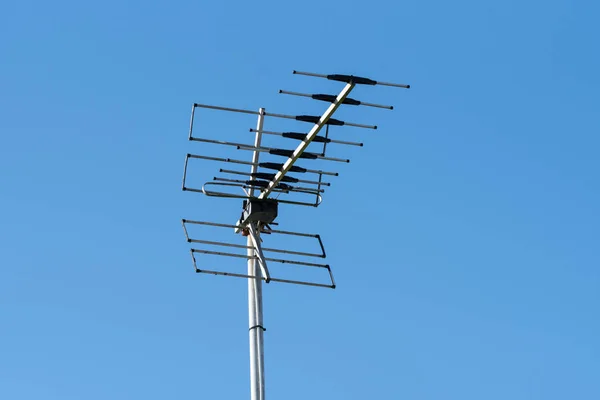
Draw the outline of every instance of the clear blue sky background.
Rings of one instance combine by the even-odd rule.
[[[119,2],[42,1],[2,2],[0,13],[0,399],[241,399],[249,397],[246,286],[243,280],[194,274],[179,222],[181,217],[232,222],[240,212],[238,201],[218,201],[179,191],[184,155],[204,148],[186,140],[191,103],[201,102],[286,113],[323,109],[326,105],[276,94],[278,89],[307,91],[340,86],[291,74],[292,69],[329,73],[350,73],[412,84],[412,90],[362,88],[352,97],[396,105],[396,111],[345,110],[346,120],[380,125],[379,131],[346,130],[367,144],[361,150],[346,149],[354,162],[343,166],[322,207],[298,212],[282,206],[282,228],[322,233],[339,287],[331,290],[271,284],[265,288],[267,394],[270,399],[560,400],[600,398],[599,113],[600,74],[598,3],[591,1],[506,1],[332,2],[311,0],[302,2]],[[215,113],[202,120],[208,134],[246,135],[229,129],[227,115]],[[243,269],[239,261],[211,259],[222,266]],[[251,116],[242,123],[244,129],[256,123]],[[196,170],[209,180],[212,170]]]

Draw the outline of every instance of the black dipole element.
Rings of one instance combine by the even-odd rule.
[[[282,177],[283,182],[299,183],[303,183],[316,184],[326,186],[330,186],[330,183],[322,182],[321,178],[317,181],[301,179],[289,176]],[[269,181],[273,179],[276,173],[255,172],[250,174],[253,178],[262,179]],[[222,168],[218,170],[220,172],[241,175],[249,175],[244,172],[225,169]],[[323,175],[319,174],[320,178]]]
[[[270,154],[279,156],[288,157],[292,157],[295,151],[294,150],[286,149],[273,148],[261,147],[260,148],[245,146],[239,146],[238,149],[262,152],[266,152]],[[304,152],[300,154],[299,153],[298,158],[301,158],[314,160],[319,159],[328,161],[332,161],[349,163],[351,161],[349,159],[345,159],[332,157],[325,157],[320,154],[308,152]]]
[[[319,116],[301,115],[295,116],[296,120],[304,122],[308,122],[316,124],[318,123],[321,117]],[[343,121],[332,118],[329,118],[325,125],[334,125],[341,126],[345,125],[345,122]]]
[[[289,91],[283,90],[279,90],[279,94],[285,94],[306,97],[313,98],[311,99],[332,103],[336,101],[336,96],[328,94],[308,94]],[[350,98],[345,98],[342,104],[358,106],[361,105],[392,110],[394,106],[383,105],[365,102]]]
[[[316,100],[324,101],[332,103],[335,102],[337,96],[333,95],[325,94],[315,94],[311,95],[311,97]],[[361,103],[360,101],[350,98],[346,98],[342,103],[342,104],[355,105],[360,105]]]
[[[254,165],[254,163],[246,161],[229,158],[223,158],[200,155],[192,154],[188,153],[186,157],[186,167],[187,165],[187,159],[191,158],[208,160],[222,162],[239,164],[248,165]],[[327,175],[332,176],[339,176],[339,173],[335,172],[331,172],[319,170],[309,169],[295,165],[290,168],[290,172],[305,173],[310,173]],[[255,165],[268,169],[275,170],[279,171],[283,166],[283,163],[267,162],[260,162]]]
[[[348,83],[370,85],[379,85],[396,87],[409,89],[411,85],[403,84],[398,84],[386,82],[376,81],[368,78],[351,75],[339,74],[318,74],[293,70],[293,74],[325,78],[331,80],[343,82]]]
[[[308,135],[304,133],[292,132],[284,132],[280,135],[285,138],[289,138],[299,140],[305,140],[306,136]],[[314,142],[327,143],[331,142],[331,139],[321,136],[317,135],[312,141]]]
[[[263,130],[261,133],[271,135],[281,136],[281,137],[298,140],[304,140],[308,137],[306,133],[294,132],[276,132]],[[323,136],[318,135],[311,141],[321,143],[330,143],[348,145],[363,147],[363,143],[359,142],[355,142],[338,140],[331,139]],[[256,129],[250,129],[250,132],[256,132]],[[327,127],[326,133],[328,130],[328,125]]]

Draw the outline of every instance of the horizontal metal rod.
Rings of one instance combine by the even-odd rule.
[[[327,138],[327,139],[330,143],[348,145],[356,146],[361,147],[363,146],[363,143],[359,142],[355,142],[338,140],[331,139]],[[280,132],[268,131],[262,130],[261,133],[271,135],[284,136],[285,133],[296,133],[294,132]],[[250,129],[250,132],[257,132],[257,130],[255,129]],[[317,140],[313,140],[313,142],[318,142]],[[305,134],[301,133],[303,134],[301,135],[307,135]]]
[[[196,141],[200,142],[216,144],[232,146],[237,147],[242,147],[253,146],[247,144],[232,142],[224,141],[209,139],[194,137],[190,137],[189,140],[192,141]]]
[[[385,82],[371,80],[367,78],[357,77],[350,75],[338,75],[332,74],[328,75],[324,74],[319,74],[307,72],[303,72],[294,70],[293,74],[323,78],[331,80],[336,80],[345,82],[347,81],[339,78],[350,78],[347,80],[352,81],[352,77],[355,79],[354,83],[359,84],[363,83],[373,85],[378,85],[403,88],[409,89],[411,85],[405,84],[400,84]],[[369,81],[371,82],[363,82],[363,80]]]
[[[271,277],[270,282],[276,282],[294,284],[308,286],[319,287],[335,289],[335,285],[333,284],[330,285],[310,282],[291,280],[275,278]],[[250,279],[264,279],[263,277],[259,277],[250,275],[233,273],[224,272],[208,270],[195,269],[197,273],[202,273],[215,275],[236,277]]]
[[[279,170],[283,164],[276,164],[280,166],[278,168],[271,165],[277,163],[268,163],[264,162],[254,163],[246,161],[233,159],[229,158],[221,158],[208,156],[189,154],[187,156],[190,158],[201,159],[224,162],[246,165],[256,165],[263,168]],[[321,174],[331,176],[339,176],[339,173],[335,172],[331,172],[325,171],[320,170],[308,169],[297,167],[298,168],[291,171],[292,172],[305,173]]]
[[[244,195],[238,195],[231,193],[214,191],[206,189],[206,186],[223,186],[234,187],[242,189],[246,188],[250,189],[250,186],[231,183],[219,182],[206,182],[203,186],[201,190],[190,188],[183,188],[185,190],[202,193],[207,196],[212,197],[232,198],[239,199],[256,199],[259,197]],[[308,206],[313,207],[317,207],[321,204],[322,200],[321,196],[317,194],[317,198],[316,202],[312,203],[299,201],[279,199],[276,200],[278,203],[296,205]],[[272,191],[278,192],[282,192],[276,189]],[[315,193],[307,193],[313,195]]]
[[[335,97],[334,95],[314,94],[308,94],[302,93],[283,90],[279,90],[279,94],[285,94],[298,96],[311,98],[317,100],[332,102],[334,101]],[[393,106],[383,105],[373,103],[369,103],[357,100],[350,98],[346,98],[342,104],[353,105],[361,105],[378,108],[393,110]]]
[[[188,242],[219,246],[230,247],[234,248],[255,249],[251,246],[229,243],[204,240],[198,239],[188,239]],[[280,253],[294,255],[311,257],[315,257],[324,258],[324,254],[319,254],[286,250],[269,248],[263,247],[262,250],[264,251]]]
[[[369,129],[377,129],[377,126],[373,125],[368,125],[348,122],[335,120],[332,118],[323,125],[342,125],[355,127]],[[296,116],[281,114],[269,113],[265,113],[266,116],[279,117],[277,118],[291,119],[299,121],[315,123],[312,121],[305,121],[301,118],[307,117],[311,117],[313,116],[304,116],[300,115]],[[314,117],[318,119],[320,117]]]
[[[299,178],[294,178],[288,182],[294,182],[321,185],[326,186],[330,186],[330,183],[324,182],[315,181],[298,179]],[[219,169],[219,172],[233,174],[249,176],[247,172],[229,170],[225,169]],[[290,178],[292,177],[287,177]]]
[[[216,183],[225,182],[224,184],[237,185],[238,187],[242,187],[246,189],[256,188],[260,186],[250,184],[245,181],[241,180],[228,179],[228,178],[213,177],[214,182],[215,181],[219,181]],[[275,191],[282,193],[288,194],[292,190],[288,188],[283,188],[279,187],[274,189],[277,190]]]
[[[259,115],[259,112],[250,110],[239,109],[227,107],[216,106],[194,103],[194,107],[198,107],[210,109],[226,111],[242,113],[255,115]],[[297,116],[283,114],[263,112],[265,116],[280,118],[298,120]],[[365,125],[359,124],[354,123],[344,122],[343,126],[344,125],[362,128],[377,129],[376,126]]]
[[[205,194],[210,197],[219,197],[245,199],[256,199],[259,197],[244,195],[236,195],[231,193],[221,192],[215,192],[204,189],[204,186],[209,185],[214,185],[235,187],[244,189],[251,189],[250,185],[236,183],[216,182],[208,182],[204,184],[202,189],[197,189],[189,187],[184,187],[182,191],[187,191]],[[319,194],[319,201],[316,203],[301,202],[297,201],[277,199],[277,202],[285,204],[311,206],[316,207],[321,203]],[[301,193],[313,195],[317,195],[316,191],[288,190],[284,190],[276,188],[272,191],[279,193],[284,193],[289,194],[289,192]],[[224,178],[218,179],[223,180]]]
[[[325,189],[317,189],[309,188],[294,186],[287,185],[277,188],[278,189],[285,193],[289,191],[292,192],[299,192],[316,194],[317,193],[323,193]],[[244,184],[250,186],[261,188],[261,186],[257,185],[253,185],[244,180],[228,179],[229,178],[214,177],[213,180],[218,181],[236,183]],[[264,181],[267,182],[269,181]]]
[[[275,233],[280,234],[297,236],[314,238],[318,238],[321,236],[317,234],[311,234],[301,233],[288,231],[269,229],[271,230],[266,230],[262,232],[271,233]]]
[[[256,256],[251,256],[233,253],[221,252],[208,250],[198,249],[190,249],[194,253],[198,253],[210,255],[225,256],[240,258],[252,259],[256,259]],[[278,263],[299,265],[308,266],[327,269],[330,266],[327,264],[320,264],[289,260],[280,259],[265,257],[266,261],[278,262]]]
[[[239,225],[218,223],[202,221],[182,219],[182,223],[185,224],[187,223],[192,224],[212,226],[218,227],[231,228],[237,228]],[[274,233],[288,235],[316,238],[321,237],[317,234],[311,234],[295,232],[290,231],[278,230],[274,230],[264,230],[261,232]]]
[[[217,223],[204,221],[200,221],[192,220],[182,219],[182,222],[184,225],[188,223],[190,224],[211,226],[229,228],[234,228],[238,226],[231,224],[229,224]]]
[[[255,115],[259,115],[260,113],[256,111],[240,109],[210,105],[201,104],[197,103],[194,103],[194,108],[198,107],[202,108],[218,110],[225,111],[242,113]]]
[[[277,149],[262,147],[249,147],[245,145],[243,146],[239,146],[238,149],[262,152],[267,152],[271,154],[278,155],[283,155],[279,154],[273,152],[273,150],[280,150],[282,149]],[[350,161],[349,159],[345,159],[330,157],[321,156],[320,154],[310,153],[312,156],[308,159],[319,159],[327,161],[332,161],[349,163]],[[302,155],[309,155],[306,152]],[[300,158],[307,158],[309,157],[304,157],[300,156]]]

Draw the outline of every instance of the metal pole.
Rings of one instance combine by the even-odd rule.
[[[253,247],[252,238],[248,234],[247,244],[250,248],[247,252],[249,257],[248,264],[248,275],[258,277],[248,279],[249,334],[250,356],[250,374],[251,400],[265,400],[264,352],[263,345],[263,318],[262,285],[261,270],[257,266],[256,257]],[[265,111],[264,107],[259,109],[254,148],[260,148]],[[259,151],[255,150],[253,154],[251,170],[251,174],[257,172],[258,168]],[[250,187],[250,196],[254,195],[254,187]],[[260,231],[256,230],[257,239]]]

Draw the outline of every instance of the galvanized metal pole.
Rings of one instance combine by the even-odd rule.
[[[263,347],[263,312],[261,271],[255,258],[249,258],[248,263],[248,275],[258,277],[248,279],[249,334],[250,356],[250,372],[251,400],[265,400],[264,350]],[[260,108],[257,124],[254,148],[259,148],[261,144],[262,131],[265,112],[265,108]],[[252,160],[251,173],[256,173],[258,169],[258,161],[260,152],[255,149]],[[249,257],[256,257],[255,252],[252,247],[253,245],[252,238],[248,234],[247,244],[250,248],[247,253]],[[254,186],[250,190],[250,196],[254,195]],[[257,229],[257,236],[261,233]],[[253,179],[251,175],[249,179]]]

